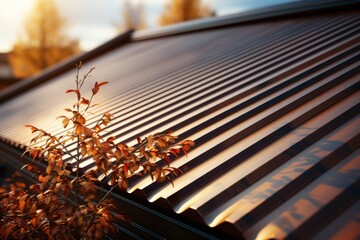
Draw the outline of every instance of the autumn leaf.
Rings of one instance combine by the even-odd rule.
[[[81,99],[81,95],[79,91],[80,90],[70,89],[68,90],[64,93],[68,93],[72,92],[76,93],[78,101]]]
[[[93,88],[92,87],[92,91],[93,95],[96,95],[97,94],[99,90],[99,86],[98,82],[95,82],[95,84]]]
[[[46,169],[46,173],[49,174],[51,173],[53,167],[54,166],[48,165]]]
[[[31,125],[26,125],[35,135],[31,142],[40,143],[40,146],[31,146],[24,153],[28,153],[34,160],[22,167],[36,174],[37,182],[29,187],[32,195],[28,195],[26,188],[18,183],[13,185],[13,192],[9,192],[6,198],[2,203],[15,209],[9,212],[15,217],[23,211],[32,214],[25,218],[19,218],[19,225],[9,226],[14,232],[20,236],[26,232],[32,238],[31,231],[36,232],[42,238],[47,239],[56,234],[67,239],[77,235],[82,239],[99,239],[110,231],[116,231],[113,222],[119,216],[114,213],[114,207],[107,198],[97,199],[97,184],[101,181],[110,185],[109,193],[117,187],[125,191],[128,187],[128,179],[136,175],[141,176],[150,175],[151,179],[158,182],[165,181],[173,183],[173,179],[181,173],[178,169],[170,167],[170,163],[183,152],[187,155],[188,151],[194,146],[194,141],[186,140],[176,144],[178,136],[172,136],[171,132],[161,133],[156,133],[145,138],[136,137],[137,143],[132,146],[121,143],[115,143],[115,137],[109,135],[111,131],[101,134],[106,128],[101,125],[107,126],[113,117],[112,113],[106,112],[97,121],[86,119],[93,97],[106,82],[95,82],[90,99],[82,97],[80,91],[85,80],[89,75],[91,70],[81,79],[78,70],[75,81],[77,88],[66,91],[66,93],[75,93],[78,100],[72,108],[64,108],[67,113],[72,113],[72,117],[60,116],[63,128],[72,127],[67,131],[57,131],[53,135]],[[83,160],[93,161],[94,165],[91,170],[81,167]],[[34,161],[38,159],[42,162],[40,171]],[[5,234],[0,231],[1,240]],[[80,109],[81,104],[88,105]],[[91,121],[91,126],[84,125]],[[74,123],[69,127],[70,122]]]
[[[82,96],[80,103],[80,104],[89,105],[90,101],[87,99],[83,97]]]
[[[25,127],[30,128],[32,132],[33,133],[39,130],[39,129],[31,125],[25,125]]]
[[[23,212],[25,205],[26,198],[29,196],[26,194],[22,196],[19,201],[19,208],[21,212]]]
[[[171,148],[170,151],[175,157],[179,157],[178,156],[180,152],[180,150],[178,149]]]
[[[104,85],[108,84],[108,82],[102,82],[98,84],[99,86],[100,87]]]
[[[63,116],[58,116],[57,119],[62,118],[63,118],[63,119],[62,123],[64,128],[66,128],[68,125],[70,121],[71,120],[67,117],[62,115]]]
[[[84,157],[86,155],[87,151],[86,143],[83,143],[81,146],[81,156]]]

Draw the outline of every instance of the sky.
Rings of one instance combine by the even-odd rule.
[[[118,32],[114,25],[121,22],[121,12],[122,0],[55,0],[57,6],[63,17],[67,19],[67,34],[71,37],[79,40],[81,48],[86,51],[90,50],[100,45],[116,36]],[[22,30],[26,17],[33,7],[35,0],[0,0],[0,52],[9,52]],[[254,9],[263,6],[278,4],[291,1],[292,0],[203,0],[203,2],[209,4],[215,11],[217,15],[224,15]],[[144,5],[147,22],[149,28],[158,28],[157,19],[166,4],[170,0],[132,0],[136,3],[141,1]]]

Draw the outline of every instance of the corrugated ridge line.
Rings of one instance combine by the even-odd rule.
[[[318,70],[316,67],[314,70],[313,68],[310,72],[308,71],[305,72],[294,79],[291,81],[297,81],[308,74],[311,74],[313,70],[317,71]],[[188,133],[186,134],[185,132],[185,137],[187,137],[194,132],[196,128],[192,129],[187,131]],[[255,98],[248,101],[248,105],[249,104],[259,101],[259,98]],[[340,56],[333,59],[331,60],[336,61],[337,61],[343,57],[344,57],[344,54],[340,55]],[[208,124],[212,124],[213,122],[219,120],[217,119],[210,119],[206,121],[211,123]],[[268,94],[270,94],[275,91],[279,91],[274,89],[277,89],[275,88],[268,90]],[[240,109],[245,107],[245,105],[243,104],[236,107],[236,108]],[[227,115],[231,114],[235,111],[234,109],[232,110],[227,111]],[[348,50],[346,54],[350,54],[352,53],[354,49]],[[204,128],[204,126],[200,125],[197,128],[202,129],[200,128]],[[202,113],[198,115],[200,117],[205,114]],[[188,124],[185,120],[184,125]],[[284,87],[283,85],[280,89]],[[222,118],[226,117],[225,115],[224,117],[220,117]],[[328,61],[327,64],[330,64]],[[284,84],[288,84],[290,83],[286,83]],[[278,87],[277,87],[278,89],[280,88]]]
[[[347,142],[343,144],[306,171],[268,198],[258,206],[238,220],[235,224],[236,228],[243,232],[248,229],[263,217],[299,191],[305,187],[342,160],[344,158],[349,155],[360,147],[360,134],[358,134]]]
[[[134,99],[129,100],[130,101],[128,104],[134,107],[138,104],[145,104],[143,98],[140,98],[140,100],[137,100],[139,99],[138,95],[142,93],[135,93],[137,92],[132,93],[131,91],[130,95],[128,92],[127,95],[135,96]],[[117,95],[109,95],[108,99],[104,98],[103,102],[109,103],[107,104],[102,104],[104,105],[100,106],[108,111],[110,111],[113,109],[106,109],[109,107],[110,101],[112,106],[121,103],[118,101],[114,103],[113,101],[114,99],[114,96],[119,96]],[[137,91],[143,91],[144,86],[143,85],[140,89],[138,88],[134,89]],[[115,84],[113,88],[114,89],[118,89],[116,83]],[[164,82],[170,80],[168,79],[163,79],[163,83],[166,83]],[[147,89],[148,92],[152,92],[155,90],[151,89],[152,90]],[[126,103],[121,102],[122,105],[126,105]],[[151,82],[149,83],[152,85],[155,83]],[[137,103],[136,102],[136,100],[140,101]],[[121,83],[122,85],[122,82],[118,82]],[[131,79],[132,78],[128,79],[131,80]],[[142,84],[145,85],[147,84]],[[143,93],[146,94],[148,93]],[[135,100],[135,102],[133,101],[134,100]],[[173,57],[172,55],[171,57]],[[151,69],[153,69],[152,67]],[[118,94],[117,92],[116,94]],[[156,94],[158,94],[157,92]],[[146,101],[146,98],[145,99]]]
[[[151,96],[150,95],[149,99],[152,100]],[[142,100],[144,98],[139,98]],[[161,87],[164,87],[162,84]],[[156,94],[154,94],[156,97],[157,92]],[[185,85],[185,87],[186,87],[186,86]]]
[[[127,105],[134,107],[139,104],[149,102],[155,97],[159,98],[166,94],[161,91],[165,91],[170,94],[175,93],[177,89],[183,89],[178,83],[190,83],[189,80],[193,79],[194,81],[194,76],[190,75],[195,73],[196,75],[207,74],[209,70],[216,70],[210,67],[215,66],[219,63],[219,60],[226,59],[225,57],[230,57],[226,61],[236,60],[238,48],[234,53],[233,48],[224,48],[220,51],[212,51],[206,54],[206,58],[200,59],[202,60],[201,65],[197,63],[196,65],[186,66],[186,69],[182,68],[178,69],[174,69],[176,72],[176,74],[172,73],[171,74],[167,73],[155,82],[151,82],[150,85],[157,84],[154,86],[146,86],[152,89],[151,90],[147,88],[143,89],[143,87],[140,89],[136,88],[133,92],[126,94],[131,96],[128,100],[124,103],[122,101],[122,109],[118,110],[119,112],[126,110],[129,112]],[[201,67],[205,67],[206,65],[209,69],[204,69],[200,72],[196,71]],[[238,34],[234,34],[233,38],[238,38]],[[173,83],[173,81],[176,81],[176,84],[170,85],[169,82]],[[230,68],[224,66],[223,70]],[[220,64],[225,65],[221,61]],[[108,97],[111,99],[112,95]],[[155,71],[159,71],[157,68]],[[168,77],[172,77],[169,79]]]
[[[157,92],[156,94],[152,94],[156,97],[155,99],[149,95],[148,99],[154,101],[154,103],[152,104],[157,105],[156,100],[162,100],[161,97],[163,96],[159,96],[157,98]],[[217,71],[222,71],[222,74],[226,74],[227,73],[226,69],[225,72],[223,71],[224,69],[214,69]],[[241,68],[237,65],[241,62],[237,63],[237,61],[235,64],[231,64],[231,65],[235,65],[237,67],[234,69],[238,69]],[[253,55],[252,62],[256,62],[257,59],[255,55],[254,57]],[[180,88],[183,87],[183,89],[191,88],[189,87],[191,86],[187,86],[183,85],[185,86],[180,86]],[[192,83],[187,81],[191,81],[191,79],[186,79],[187,83],[191,84]],[[212,78],[206,82],[210,83],[212,82]],[[127,112],[123,114],[131,113],[129,112],[133,113],[130,109],[128,112]],[[160,85],[161,88],[165,87],[162,85]],[[115,113],[115,114],[120,113],[121,109],[120,111]],[[202,78],[205,78],[207,76],[202,76]],[[236,72],[232,73],[230,73],[234,75]],[[193,79],[197,81],[200,79]],[[143,99],[142,97],[139,99]],[[270,55],[271,53],[267,54]],[[180,95],[179,92],[178,95]],[[211,70],[213,70],[212,68]],[[233,69],[232,71],[234,71]],[[135,113],[134,115],[136,115]]]
[[[224,36],[219,36],[219,37],[215,43],[213,43],[209,41],[204,42],[204,49],[199,49],[197,48],[195,52],[202,52],[202,56],[203,56],[207,58],[211,56],[214,56],[214,53],[218,54],[219,51],[220,53],[220,57],[224,57],[224,55],[226,56],[230,49],[237,51],[239,51],[243,48],[245,51],[245,47],[240,45],[243,45],[243,43],[252,43],[250,38],[241,38],[241,36],[245,36],[243,37],[249,36],[253,38],[257,38],[264,34],[262,33],[265,32],[273,31],[268,29],[270,28],[264,29],[258,29],[261,28],[265,28],[263,27],[265,26],[261,25],[259,26],[253,26],[255,32],[258,36],[248,35],[252,33],[246,33],[242,31],[242,28],[237,28],[233,29],[235,30],[232,34],[231,38],[227,39],[228,43],[235,44],[235,46],[237,45],[242,48],[240,49],[236,49],[235,50],[233,46],[222,45],[220,49],[216,48],[211,50],[212,51],[207,51],[203,52],[209,47],[209,43],[212,47],[216,42],[217,46],[219,41],[224,41]],[[184,78],[184,68],[181,68],[177,69],[173,69],[176,71],[176,75],[172,74],[173,73],[170,74],[173,79],[174,80],[179,81],[178,77],[183,78]],[[156,82],[151,82],[158,85],[156,86],[163,85],[164,82],[165,83],[169,82],[169,79],[164,77],[161,77],[161,82],[157,80]],[[193,66],[187,66],[187,68],[194,72],[196,68],[197,70],[199,64],[197,63]],[[185,39],[183,40],[188,40],[190,43],[192,38],[196,37],[198,36],[192,35],[188,36],[183,36],[189,38],[190,39]],[[153,71],[158,72],[159,68],[163,70],[160,65],[157,69],[152,68]],[[172,67],[173,65],[166,62],[165,61],[165,66],[168,67],[168,66]],[[243,41],[234,41],[234,39],[239,39],[239,38]],[[136,91],[140,91],[138,90],[145,91],[142,89],[135,89]],[[147,76],[149,72],[146,72],[145,76]],[[172,54],[171,58],[175,57]],[[190,74],[186,72],[185,70],[185,73]],[[274,26],[277,27],[278,29],[278,26]],[[259,33],[257,32],[262,31]],[[226,43],[225,41],[224,44]],[[175,44],[174,47],[176,46]]]
[[[289,135],[285,135],[248,158],[241,164],[231,170],[202,189],[194,195],[192,195],[179,204],[181,206],[175,206],[175,209],[186,210],[186,208],[195,206],[194,210],[200,209],[208,214],[204,218],[208,224],[215,226],[227,217],[234,215],[244,214],[261,202],[263,198],[276,192],[281,186],[271,188],[270,192],[266,190],[259,190],[260,186],[264,187],[264,184],[269,184],[274,183],[274,179],[275,171],[277,176],[289,171],[284,170],[285,166],[296,165],[296,159],[301,162],[301,156],[305,156],[303,152],[309,151],[309,149],[323,141],[324,137],[313,143],[300,154],[296,155],[297,151],[291,152],[292,156],[284,163],[272,169],[265,169],[267,175],[265,177],[255,176],[252,172],[257,172],[256,166],[260,167],[268,162],[272,161],[277,158],[277,153],[273,150],[281,148],[278,153],[285,152],[291,145],[284,142],[284,140],[289,138]],[[335,104],[320,114],[301,125],[289,133],[293,136],[290,139],[294,144],[309,134],[303,134],[300,138],[297,133],[302,132],[309,132],[306,126],[310,123],[321,121],[314,129],[317,129],[317,127],[328,122],[325,117],[326,113],[330,113],[334,117],[339,115],[351,108],[357,103],[349,104],[346,96],[341,102],[340,106],[347,107],[343,110],[339,108],[339,104]],[[225,202],[216,208],[208,205],[209,209],[202,208],[202,206],[214,196],[221,194],[219,192],[232,188],[235,190],[232,196],[227,198],[225,194]],[[197,199],[207,189],[211,190],[213,195],[206,194],[205,200],[201,200],[202,204],[195,203],[193,199]],[[243,185],[239,185],[239,190],[236,190],[236,182],[242,181],[241,178],[245,179],[252,174],[255,179],[249,179],[250,183],[244,180]],[[229,180],[231,184],[220,183],[221,187],[214,189],[215,183],[219,183],[221,179],[229,179],[232,175],[234,179]],[[272,156],[262,155],[262,153],[270,152]],[[246,197],[248,196],[254,196],[254,201]],[[237,168],[240,172],[240,176],[235,172]],[[355,99],[355,94],[352,94],[351,99]],[[331,110],[335,110],[337,113],[333,114]],[[243,204],[245,205],[243,210],[240,209]],[[278,145],[285,144],[286,148]],[[296,137],[298,141],[293,141]],[[251,169],[247,170],[247,166]],[[352,123],[355,120],[351,119]],[[284,185],[284,182],[279,185]],[[287,177],[286,182],[289,181]],[[333,130],[337,131],[338,129]]]
[[[266,91],[266,93],[263,93],[256,97],[254,97],[248,100],[244,103],[240,105],[233,109],[227,111],[227,115],[234,113],[235,109],[239,109],[235,111],[237,111],[251,104],[260,100],[261,98],[273,93],[293,82],[299,81],[301,78],[313,73],[313,71],[318,71],[319,67],[315,67],[310,70],[306,71],[298,76],[292,78],[292,80],[284,83],[275,88],[272,88]],[[337,61],[347,55],[353,53],[353,51],[357,48],[349,50],[344,54],[340,54],[339,57],[336,57],[326,62],[321,64],[320,66],[324,67],[328,65],[326,64],[331,64],[332,62]],[[195,128],[189,130],[185,133],[181,134],[181,138],[186,138],[190,136],[197,128],[203,128],[205,127],[200,125]],[[218,121],[218,116],[216,119],[211,119],[206,121],[212,123],[210,122]],[[199,113],[198,118],[204,115]],[[178,129],[176,128],[178,127],[174,126],[175,130]],[[333,72],[335,70],[333,70],[329,72]],[[197,143],[201,145],[201,142]],[[258,97],[263,96],[260,98]]]
[[[274,62],[270,62],[260,67],[266,72],[261,74],[263,76],[267,75],[281,69],[285,66],[289,66],[291,63],[295,63],[301,58],[305,55],[311,55],[315,51],[324,48],[325,43],[317,46],[312,50],[310,45],[303,48],[305,49],[298,49],[294,52],[288,52],[288,55],[294,55],[298,53],[299,55],[292,58],[287,58],[287,62],[283,63],[282,60],[289,56],[285,54],[280,58],[275,60]],[[137,126],[131,126],[130,130],[122,131],[123,135],[135,130],[140,126],[147,125],[154,121],[154,119],[161,117],[165,117],[173,110],[171,109],[163,113],[156,116],[150,113],[147,118],[153,117],[143,123],[139,124],[138,125],[138,121],[134,121],[123,126],[120,126],[113,131],[117,131],[121,129],[121,127],[127,126],[134,123],[137,123]],[[234,80],[227,76],[226,77],[227,81],[232,80],[232,81],[228,83],[222,87],[217,89],[213,88],[219,86],[218,82],[213,84],[210,92],[206,94],[206,96],[218,94],[220,89],[225,89],[228,87],[233,87],[233,89],[228,91],[235,91],[236,87],[233,84],[241,79],[243,79],[247,76],[243,76],[240,78],[241,75]],[[182,98],[171,102],[170,101],[169,105],[163,107],[165,108],[170,105],[173,105],[177,103],[181,103],[182,104],[176,108],[180,109],[188,104],[184,100],[189,102],[190,100],[186,100]],[[196,102],[201,101],[203,92],[204,91],[192,93],[197,97],[191,101]],[[328,45],[332,44],[339,39],[335,39],[332,43],[328,43]],[[256,70],[258,69],[251,69],[251,73]],[[347,33],[348,37],[352,33]],[[310,54],[309,52],[310,50],[314,51]],[[258,79],[262,78],[259,75],[257,78]],[[266,67],[270,67],[270,69],[265,69]],[[224,84],[224,78],[221,83]],[[248,72],[245,74],[249,75],[250,73]],[[272,67],[269,65],[276,65]],[[126,139],[125,142],[130,140]],[[315,41],[314,45],[317,43]]]
[[[356,222],[358,217],[358,213],[360,212],[360,198],[358,197],[357,201],[351,205],[351,206],[341,213],[334,219],[330,222],[328,224],[326,228],[324,228],[314,236],[311,238],[315,240],[329,239],[334,236],[339,236],[341,233],[341,237],[349,239],[357,239],[360,233],[360,229],[355,225],[349,230],[347,228],[352,221]],[[352,154],[356,156],[360,156],[360,150],[358,150]]]
[[[146,105],[147,107],[146,99],[140,98],[139,102],[136,103],[136,99],[139,99],[139,97],[136,97],[135,102],[133,102],[130,100],[131,102],[127,103],[133,108],[134,108],[138,105]],[[111,101],[108,101],[104,100],[102,101],[109,102],[109,104],[102,105],[101,107],[113,113],[112,109],[107,109],[107,108],[112,106],[109,106],[110,102]],[[111,103],[114,107],[115,104],[114,110],[115,109],[118,107],[115,105],[120,103],[115,103],[111,102]],[[115,97],[112,95],[111,94],[110,99],[112,99]],[[166,94],[170,95],[171,93],[171,92],[169,93],[164,93],[164,95]],[[148,97],[148,101],[152,101],[151,97],[150,100]],[[158,94],[162,94],[160,93],[156,93],[155,96]],[[118,112],[116,112],[115,115],[118,115]],[[180,89],[181,89],[181,86],[177,87]],[[162,90],[165,92],[166,90],[167,89]],[[115,120],[119,121],[119,118]],[[177,89],[174,89],[174,93],[176,90]],[[161,96],[157,96],[160,98],[161,98]],[[121,103],[121,104],[126,105],[126,104]],[[150,90],[146,90],[149,91],[150,93]],[[173,87],[176,88],[176,87],[177,86]],[[130,109],[129,111],[131,111]],[[120,117],[121,119],[121,116]]]
[[[212,170],[216,172],[208,172],[207,175],[202,177],[202,178],[206,178],[204,180],[208,181],[210,177],[210,181],[213,177],[214,178],[219,174],[221,174],[221,170],[220,172],[219,167],[218,168],[217,166],[217,170]],[[181,192],[177,191],[174,195],[181,195]],[[196,185],[197,180],[193,180],[196,182],[190,184]],[[188,191],[193,192],[197,190],[191,189]],[[185,196],[181,196],[179,197],[186,197],[186,195],[190,194],[192,193],[186,193]],[[222,164],[227,166],[230,164],[228,163],[224,163]],[[242,155],[240,156],[241,159],[245,159],[242,156],[244,155]],[[237,160],[235,158],[231,158],[236,162]],[[247,150],[246,151],[242,153],[246,154],[244,153],[247,151],[248,151],[249,152],[251,150]],[[213,173],[216,175],[214,176],[210,175]],[[190,168],[193,166],[187,166]],[[205,158],[208,159],[208,157]],[[198,186],[199,185],[195,186],[198,187]],[[169,196],[172,197],[174,196]],[[204,159],[203,157],[202,159]],[[184,190],[183,188],[182,190]],[[187,186],[188,188],[188,185]]]
[[[127,132],[122,132],[122,134],[126,134],[131,131],[137,129],[135,128],[139,127],[139,124],[138,125],[133,127],[129,130],[125,131]],[[153,121],[156,118],[154,117],[150,120],[145,121],[147,122],[140,124],[142,125],[146,125]],[[168,112],[164,113],[161,115],[160,116],[164,116],[168,114],[170,110]],[[218,92],[219,89],[215,90],[211,90],[213,91],[212,93]],[[232,84],[233,83],[228,83],[228,86],[231,86]],[[200,97],[196,98],[200,100],[203,97]],[[120,130],[120,126],[119,128],[114,131],[119,130]],[[137,121],[132,122],[134,123],[138,123]],[[187,104],[185,103],[183,103],[183,106]],[[282,60],[278,60],[279,63]],[[182,108],[180,107],[182,106],[178,107],[178,109]],[[150,117],[153,114],[149,114]],[[124,140],[127,141],[131,139],[129,139]],[[131,124],[132,123],[128,123],[127,125]],[[180,102],[181,102],[181,100],[177,100]],[[169,103],[172,104],[173,104],[173,102]],[[157,119],[159,116],[156,116]],[[279,69],[281,68],[279,67],[278,67]],[[209,95],[211,94],[206,94]],[[216,85],[215,83],[214,85]],[[194,99],[193,101],[195,101]]]
[[[305,222],[294,231],[285,238],[288,240],[297,238],[298,239],[309,239],[313,237],[317,233],[326,226],[339,215],[354,204],[360,197],[360,178],[344,190],[339,195],[326,205],[319,210],[316,214]],[[358,141],[360,140],[358,137]]]
[[[53,108],[54,105],[55,105],[57,104],[52,104],[52,103],[46,102],[46,104],[50,106],[47,107],[48,109]],[[61,102],[65,99],[59,98],[51,98],[54,99],[58,102]],[[46,111],[47,113],[46,109],[47,108],[43,109],[43,113],[45,116]],[[39,114],[39,118],[41,118],[44,116],[40,115]]]
[[[217,32],[206,32],[202,34],[198,34],[197,38],[193,38],[193,41],[184,41],[185,36],[179,36],[178,38],[160,39],[161,44],[157,44],[155,48],[148,49],[140,54],[143,55],[148,55],[152,58],[142,58],[141,65],[142,68],[148,70],[153,71],[154,64],[159,67],[171,59],[175,63],[179,64],[179,60],[170,57],[180,54],[185,50],[190,53],[193,51],[195,51],[206,43],[206,42],[215,40],[219,38],[219,36],[227,37],[229,30],[231,34],[234,29],[223,29]],[[129,65],[124,70],[118,73],[119,75],[115,75],[113,79],[118,79],[124,77],[128,77],[132,75],[137,75],[139,60],[138,62],[139,55],[135,55],[132,59],[128,59],[122,60]],[[128,85],[135,88],[142,85],[135,85],[139,83],[132,84],[132,83]],[[136,42],[131,44],[135,47],[141,46],[141,44]],[[177,46],[175,49],[173,45]],[[122,56],[120,54],[119,58]]]
[[[184,126],[188,124],[188,122],[191,121],[191,119],[189,119],[189,121],[186,121],[184,122]],[[201,117],[201,115],[208,115],[206,114],[202,114],[204,113],[200,114],[197,116]],[[274,91],[276,90],[274,88],[273,90],[269,90],[269,92]],[[184,137],[188,137],[190,134],[190,133],[189,134],[185,134],[186,136]],[[211,120],[207,120],[210,121],[215,121],[215,119]],[[199,128],[203,128],[200,126],[196,127]],[[352,52],[350,51],[348,51],[348,54]],[[307,71],[305,73],[311,74]],[[336,59],[333,59],[334,62],[337,58],[334,58]],[[305,74],[301,74],[300,76],[304,75]],[[229,114],[231,114],[230,112]]]
[[[132,106],[134,103],[132,102],[131,102]],[[140,99],[143,100],[143,98]],[[162,84],[161,86],[163,87]],[[169,80],[168,78],[167,80]],[[106,105],[105,107],[107,107]],[[151,82],[151,84],[152,84],[152,83]],[[112,96],[111,97],[112,99]],[[123,104],[123,103],[122,102],[122,104]],[[137,104],[135,104],[135,105],[136,105]]]
[[[248,187],[252,185],[273,170],[292,158],[293,156],[298,154],[332,131],[340,126],[345,122],[356,116],[358,111],[360,110],[360,106],[358,105],[351,108],[345,112],[330,121],[321,127],[294,144],[284,151],[280,153],[274,157],[264,164],[260,166],[254,171],[242,178],[232,185],[223,191],[218,193],[211,200],[207,202],[203,205],[198,208],[197,211],[203,217],[209,214],[216,208],[223,204],[234,196],[241,192]]]
[[[309,111],[292,121],[287,123],[267,136],[265,136],[255,144],[240,152],[233,157],[229,159],[192,182],[166,199],[173,206],[181,201],[184,197],[188,196],[211,181],[217,178],[236,165],[239,164],[253,154],[287,133],[299,126],[304,122],[310,119],[334,104],[341,99],[358,90],[360,83],[358,83],[337,94],[337,95],[325,101]],[[276,111],[272,114],[231,137],[223,142],[205,152],[186,165],[186,169],[180,166],[180,170],[185,172],[190,169],[203,162],[222,151],[224,147],[228,147],[261,128],[283,115],[311,100],[313,98],[342,82],[346,80],[345,76],[354,75],[360,70],[360,66],[352,69],[348,72],[340,76],[299,99],[295,102],[290,103],[286,106]],[[148,195],[160,188],[157,184],[152,184],[142,190]],[[284,97],[288,97],[289,92],[295,93],[298,92],[296,87],[287,93],[283,94]],[[239,119],[235,119],[234,123],[243,122]],[[309,83],[305,83],[302,87],[307,87]],[[209,131],[208,135],[213,135],[213,133]],[[264,109],[268,108],[264,106]]]

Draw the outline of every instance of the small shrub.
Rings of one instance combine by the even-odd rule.
[[[67,114],[57,117],[62,120],[61,126],[65,129],[63,135],[54,135],[44,130],[31,125],[26,125],[36,136],[30,141],[31,145],[24,154],[29,154],[33,161],[23,167],[37,176],[37,183],[33,184],[26,188],[24,184],[16,184],[10,189],[0,188],[0,207],[0,239],[100,239],[107,233],[116,231],[114,224],[115,219],[126,220],[126,215],[116,213],[117,209],[109,197],[114,188],[128,189],[128,179],[135,174],[150,175],[152,179],[160,182],[166,180],[170,180],[180,174],[179,170],[170,166],[171,158],[177,157],[182,153],[186,154],[194,144],[190,139],[177,143],[177,137],[169,133],[157,133],[142,139],[138,137],[136,146],[128,146],[123,143],[116,143],[115,137],[103,137],[104,130],[114,117],[111,113],[106,112],[95,122],[88,123],[89,110],[94,109],[93,98],[107,82],[95,82],[89,98],[84,97],[81,91],[84,84],[91,74],[93,68],[80,79],[79,75],[82,66],[80,62],[77,66],[75,82],[76,88],[65,91],[76,96],[76,100],[72,107],[64,109]],[[84,159],[92,159],[96,167],[84,173],[79,166]],[[102,193],[96,190],[100,182],[99,175],[104,177],[101,182],[109,184],[108,191]],[[41,170],[35,161],[44,161],[46,169]],[[76,150],[70,151],[71,145]]]

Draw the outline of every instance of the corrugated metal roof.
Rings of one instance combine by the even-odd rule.
[[[175,35],[150,38],[135,37],[126,44],[85,63],[87,67],[97,67],[92,78],[111,83],[99,96],[100,105],[96,113],[110,111],[116,117],[107,130],[119,140],[133,145],[137,136],[146,136],[152,133],[171,129],[183,139],[188,138],[194,140],[196,145],[187,158],[183,157],[174,161],[173,166],[180,168],[185,174],[174,180],[174,186],[166,182],[161,184],[152,182],[150,177],[136,177],[131,180],[128,197],[150,202],[149,207],[176,213],[186,224],[198,223],[203,238],[212,238],[204,233],[211,228],[227,237],[254,239],[285,238],[309,238],[326,239],[330,236],[342,239],[358,238],[360,234],[359,226],[360,128],[359,112],[360,108],[359,82],[360,78],[360,16],[358,10],[343,12],[247,22]],[[54,133],[63,131],[54,117],[62,114],[58,111],[72,104],[72,96],[63,94],[73,82],[74,71],[67,71],[2,103],[0,110],[0,132],[4,142],[14,145],[26,145],[32,137],[22,126],[31,123]],[[151,233],[152,238],[174,237],[163,228],[163,232]],[[94,166],[85,161],[81,166],[86,170]],[[145,228],[150,228],[152,223],[142,223]]]

